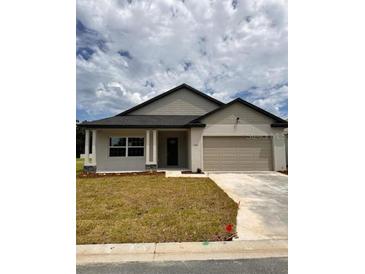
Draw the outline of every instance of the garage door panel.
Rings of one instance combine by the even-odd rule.
[[[255,138],[247,137],[204,137],[203,144],[203,152],[204,170],[219,171],[248,171],[259,170],[257,171],[272,170],[273,165],[272,162],[272,141],[270,137],[253,137]]]

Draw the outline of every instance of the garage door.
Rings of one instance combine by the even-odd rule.
[[[211,171],[268,171],[273,170],[272,155],[272,142],[271,137],[204,137],[203,142],[203,151],[204,171]]]

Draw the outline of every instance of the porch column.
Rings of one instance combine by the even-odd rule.
[[[95,165],[96,165],[96,138],[97,130],[93,129],[95,130],[92,130],[92,164]]]
[[[146,145],[145,151],[146,149],[146,165],[149,165],[150,161],[150,130],[146,130],[146,143],[145,147]]]
[[[157,130],[153,130],[153,162],[152,160],[153,164],[157,165]]]
[[[90,136],[90,132],[87,128],[85,131],[85,151],[84,155],[85,159],[84,158],[84,163],[87,164],[89,163],[89,144]]]

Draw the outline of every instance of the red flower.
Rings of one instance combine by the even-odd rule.
[[[229,233],[231,233],[233,229],[233,224],[229,224],[227,225],[226,226],[226,231]]]

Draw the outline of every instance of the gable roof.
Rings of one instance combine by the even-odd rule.
[[[226,104],[205,94],[194,88],[184,83],[157,96],[125,111],[121,113],[111,117],[103,119],[80,123],[77,126],[93,128],[143,128],[147,126],[153,128],[170,128],[177,127],[181,128],[192,127],[204,127],[205,125],[201,120],[237,102],[242,104],[264,115],[273,119],[274,121],[271,125],[271,127],[281,127],[288,128],[288,121],[281,118],[240,98],[235,99]],[[131,112],[141,108],[181,89],[181,88],[185,88],[198,95],[220,106],[219,107],[201,116],[185,115],[136,115],[128,114]]]
[[[150,99],[144,102],[125,111],[116,115],[117,116],[123,116],[128,114],[134,111],[152,103],[175,92],[183,88],[184,88],[208,100],[220,106],[224,105],[224,103],[200,91],[184,83],[180,85]]]
[[[287,127],[288,123],[287,121],[269,112],[250,103],[240,98],[236,98],[230,102],[226,104],[225,104],[218,108],[201,116],[193,121],[191,122],[194,123],[200,123],[201,120],[219,111],[228,107],[233,104],[238,102],[268,117],[272,118],[272,119],[276,122],[270,125],[273,127]]]

